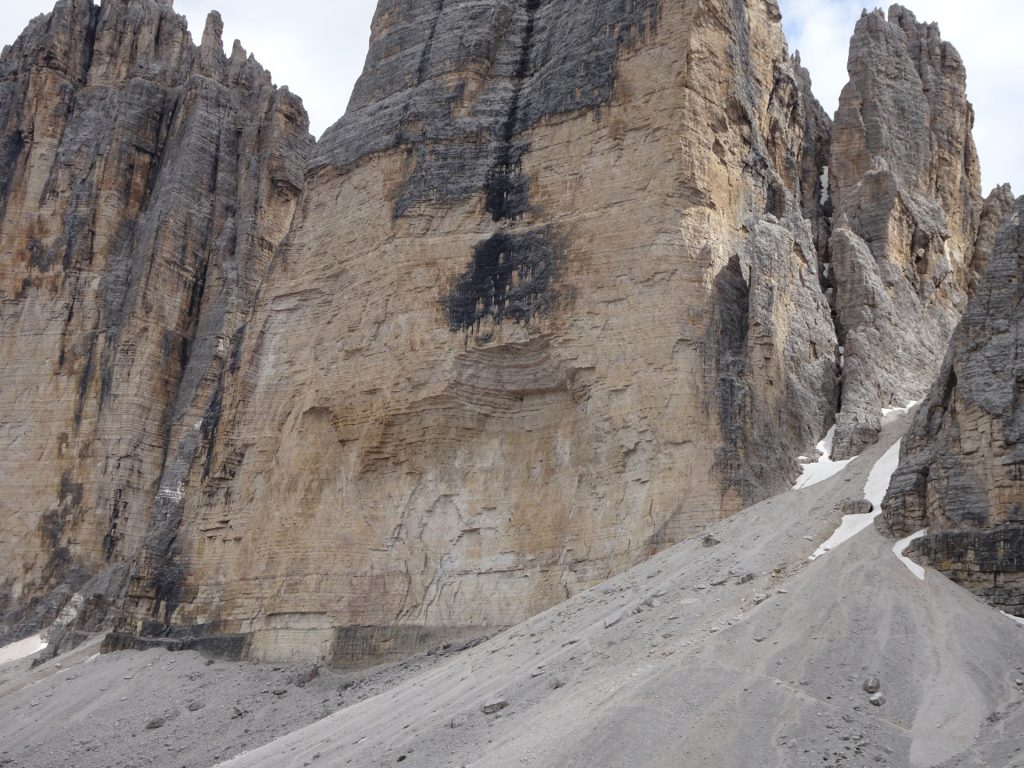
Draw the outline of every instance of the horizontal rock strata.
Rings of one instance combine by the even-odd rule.
[[[850,455],[875,438],[880,408],[924,393],[981,268],[996,264],[995,228],[1010,202],[1004,189],[982,209],[963,66],[952,47],[903,9],[864,15],[853,39],[850,74],[835,126],[813,98],[809,75],[787,51],[776,0],[447,0],[380,0],[369,55],[346,114],[314,148],[300,103],[237,46],[225,57],[219,16],[211,15],[198,47],[167,0],[63,0],[0,56],[0,353],[6,377],[0,413],[0,633],[16,633],[55,619],[68,631],[118,621],[107,648],[154,643],[254,659],[320,658],[366,665],[523,619],[792,484],[798,463],[838,418],[837,452]]]
[[[984,276],[955,335],[937,383],[915,419],[885,503],[885,521],[896,535],[905,535],[927,527],[929,533],[912,545],[912,553],[1005,610],[1024,616],[1024,366],[1024,302],[1024,201],[1021,197],[995,239]]]
[[[848,67],[851,79],[842,92],[832,135],[829,183],[833,221],[829,246],[837,328],[844,349],[843,394],[834,447],[835,458],[849,458],[877,439],[882,409],[921,399],[935,379],[951,334],[964,310],[973,276],[972,266],[981,210],[979,163],[972,138],[973,110],[966,98],[966,72],[956,48],[941,39],[937,25],[918,22],[910,11],[895,4],[888,12],[866,12],[855,27]]]
[[[430,3],[390,0],[377,8],[367,66],[344,118],[324,135],[313,156],[301,210],[246,331],[237,376],[224,391],[222,429],[207,475],[194,474],[181,486],[180,555],[145,559],[131,580],[129,610],[144,633],[208,631],[249,637],[245,654],[264,659],[314,652],[345,661],[370,661],[451,636],[517,622],[792,482],[795,456],[812,446],[833,418],[837,383],[836,338],[820,280],[814,226],[821,190],[815,155],[828,123],[786,50],[776,3],[511,1]]]
[[[222,49],[220,17],[212,14],[198,48],[168,1],[112,0],[97,7],[87,0],[61,0],[51,15],[38,17],[0,59],[0,359],[4,377],[0,401],[0,632],[53,620],[62,603],[85,585],[90,578],[139,554],[190,472],[208,472],[206,449],[218,431],[221,386],[274,251],[290,227],[312,143],[300,100],[272,84],[270,77],[238,44],[229,58]],[[96,593],[118,592],[105,576]]]

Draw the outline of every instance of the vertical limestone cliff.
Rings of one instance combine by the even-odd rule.
[[[829,182],[833,220],[829,246],[837,328],[845,354],[841,406],[835,442],[836,458],[852,457],[877,438],[882,408],[920,399],[935,379],[952,332],[964,309],[973,275],[972,264],[981,210],[979,163],[972,138],[973,110],[966,98],[966,71],[955,48],[941,39],[937,25],[918,23],[911,12],[895,4],[885,16],[881,10],[863,14],[852,39],[848,69],[851,80],[843,90],[832,134]]]
[[[88,592],[117,596],[117,567],[136,555],[190,475],[210,472],[205,451],[217,430],[224,379],[273,253],[289,229],[312,144],[300,100],[271,83],[270,75],[237,44],[230,58],[222,50],[220,17],[212,13],[198,48],[169,2],[152,0],[61,0],[50,15],[38,17],[0,57],[0,364],[0,597],[0,632],[48,621],[75,590],[103,571],[103,584]]]
[[[837,389],[836,337],[819,276],[820,152],[830,122],[809,94],[809,79],[787,53],[775,0],[637,1],[513,0],[433,2],[382,0],[374,19],[369,57],[347,113],[317,145],[294,227],[261,293],[223,396],[218,440],[204,472],[184,476],[164,518],[173,522],[133,571],[127,607],[130,630],[167,635],[234,635],[254,659],[316,654],[351,661],[374,660],[461,633],[518,621],[791,483],[797,455],[813,445],[834,417]]]
[[[1024,198],[1017,200],[988,253],[986,272],[951,343],[940,377],[916,417],[884,505],[886,523],[894,533],[903,537],[927,527],[928,534],[914,543],[911,553],[1006,610],[1024,616],[1024,363]],[[1004,187],[989,199],[985,219],[990,220],[1005,207],[1009,191]]]
[[[963,65],[952,47],[901,7],[864,15],[853,38],[848,84],[834,125],[811,95],[810,76],[787,51],[776,0],[430,0],[381,0],[374,18],[369,57],[346,114],[314,148],[301,104],[239,47],[225,57],[216,13],[196,46],[168,0],[62,0],[0,57],[0,354],[5,376],[0,403],[0,634],[41,624],[72,597],[87,615],[116,600],[119,642],[207,643],[255,659],[321,658],[368,663],[524,618],[791,484],[797,462],[838,418],[837,453],[848,456],[875,438],[880,408],[918,397],[931,385],[951,332],[982,272],[1005,260],[1006,236],[994,236],[1013,201],[1007,188],[981,203]]]

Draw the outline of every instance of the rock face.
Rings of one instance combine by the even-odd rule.
[[[881,409],[921,399],[935,379],[952,332],[962,314],[973,277],[972,266],[981,210],[979,165],[971,134],[973,111],[965,96],[966,72],[956,49],[941,39],[937,25],[919,23],[908,10],[894,5],[886,17],[881,10],[863,14],[853,37],[848,68],[851,79],[842,93],[832,135],[829,181],[833,219],[830,247],[830,268],[838,333],[845,352],[842,400],[834,448],[836,459],[854,456],[877,437]]]
[[[885,503],[885,521],[897,536],[928,528],[928,534],[912,545],[912,553],[1005,610],[1024,616],[1024,366],[1024,287],[1024,201],[1021,197],[995,239],[984,277],[953,340],[938,381],[916,417]],[[987,220],[1004,207],[1008,188],[1002,188],[989,200]]]
[[[368,663],[520,620],[791,484],[797,463],[839,415],[840,451],[852,452],[873,436],[879,408],[925,390],[972,283],[972,265],[987,261],[1000,199],[982,216],[963,69],[954,50],[902,9],[864,16],[854,39],[850,77],[835,128],[810,93],[810,77],[787,52],[776,0],[447,0],[381,0],[374,19],[369,57],[347,113],[313,149],[301,105],[239,48],[225,58],[213,14],[198,49],[166,0],[73,1],[36,21],[0,61],[0,315],[5,386],[0,395],[0,434],[10,448],[0,458],[0,629],[40,624],[70,604],[59,624],[95,624],[113,603],[119,622],[108,648],[145,639],[260,659],[320,658]],[[848,350],[841,389],[838,331]]]
[[[223,382],[274,251],[291,225],[312,143],[300,100],[273,86],[269,75],[237,45],[229,58],[222,52],[220,16],[211,14],[200,46],[192,44],[184,19],[157,0],[60,0],[52,14],[37,18],[0,58],[0,636],[13,627],[53,620],[62,603],[99,572],[112,569],[115,577],[159,524],[164,500],[175,498],[188,471],[209,472],[205,448],[217,431]],[[94,592],[118,595],[109,570]]]
[[[389,0],[378,5],[367,66],[345,117],[326,134],[314,152],[300,213],[255,309],[238,356],[239,373],[224,391],[220,435],[206,472],[189,474],[165,515],[178,552],[152,551],[135,568],[129,590],[127,629],[149,633],[236,636],[251,658],[314,653],[350,662],[373,661],[468,632],[519,621],[792,482],[796,456],[811,447],[834,417],[837,389],[836,340],[813,241],[821,190],[815,157],[829,122],[807,91],[808,79],[786,53],[775,2],[594,2],[515,0],[431,3]]]

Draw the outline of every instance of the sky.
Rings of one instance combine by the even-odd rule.
[[[186,16],[194,38],[200,37],[208,11],[215,8],[221,12],[225,24],[224,39],[228,51],[236,38],[273,74],[275,83],[285,86],[302,97],[311,119],[311,130],[317,137],[343,114],[353,85],[362,70],[376,0],[190,0],[174,0],[175,9]],[[938,21],[945,39],[955,43],[968,70],[968,94],[976,110],[975,136],[981,159],[985,192],[998,183],[1011,182],[1017,194],[1024,194],[1024,114],[1024,48],[1018,41],[1024,26],[1024,2],[1018,0],[902,0],[923,21]],[[798,50],[813,79],[815,94],[830,114],[834,113],[842,86],[847,81],[846,62],[849,38],[865,4],[863,0],[779,0],[791,51]],[[0,0],[0,46],[13,41],[31,17],[50,10],[55,0]]]

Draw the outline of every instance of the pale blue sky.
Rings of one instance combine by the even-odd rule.
[[[276,83],[287,86],[302,97],[311,117],[313,133],[318,136],[343,114],[353,83],[361,71],[376,0],[224,0],[175,0],[175,10],[186,15],[194,35],[201,33],[206,14],[213,7],[223,13],[226,47],[236,38],[272,72]],[[921,20],[938,21],[945,37],[956,45],[968,66],[968,91],[977,111],[975,134],[981,157],[986,191],[997,182],[1011,181],[1017,194],[1024,194],[1024,143],[1018,138],[1024,126],[1024,51],[1018,40],[1024,28],[1024,1],[1008,0],[904,0]],[[846,57],[849,37],[865,3],[861,0],[780,0],[791,50],[800,49],[804,65],[811,71],[816,94],[830,114],[834,111],[846,74]],[[0,44],[11,42],[33,15],[51,10],[54,0],[0,0]]]

